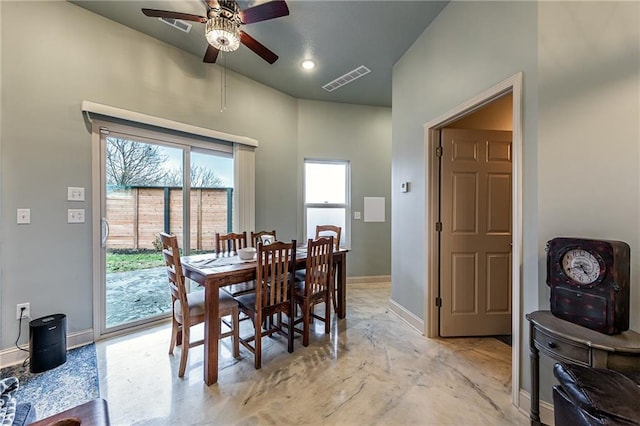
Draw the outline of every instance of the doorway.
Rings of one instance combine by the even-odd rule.
[[[466,128],[460,120],[441,130],[441,139],[439,149],[439,230],[439,333],[441,337],[492,336],[511,336],[511,168],[512,122],[511,95],[507,94],[473,114],[475,115],[495,109],[496,114],[485,114],[488,119],[477,127],[499,128],[489,119],[493,116],[506,117],[509,130],[490,130]]]
[[[97,196],[95,206],[99,209],[102,226],[97,261],[98,298],[94,298],[94,322],[98,336],[120,332],[168,318],[172,312],[171,300],[168,290],[166,273],[158,233],[165,232],[178,236],[182,254],[199,253],[214,250],[214,233],[230,231],[233,217],[233,148],[231,144],[219,143],[203,143],[194,139],[120,124],[93,122],[99,129],[99,149],[94,153]],[[201,291],[200,287],[194,286],[188,291]]]
[[[522,73],[518,73],[472,98],[443,115],[425,124],[426,178],[426,202],[427,206],[426,223],[427,258],[425,264],[426,287],[425,296],[425,336],[438,338],[440,330],[440,313],[438,305],[441,304],[439,283],[440,273],[440,260],[439,256],[440,236],[438,218],[440,217],[439,166],[438,152],[442,130],[453,123],[479,110],[506,95],[511,95],[512,112],[511,183],[512,194],[511,227],[511,256],[510,260],[511,292],[510,302],[511,306],[512,356],[512,402],[517,405],[520,369],[520,291],[522,260],[522,132]]]

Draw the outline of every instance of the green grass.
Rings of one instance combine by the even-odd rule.
[[[153,250],[137,251],[126,252],[122,251],[114,252],[107,252],[106,261],[106,267],[107,273],[132,271],[142,269],[146,269],[164,266],[164,261],[160,252]]]
[[[106,267],[107,273],[118,272],[123,272],[160,267],[165,266],[164,260],[160,251],[147,249],[136,250],[132,249],[115,249],[107,252],[106,259]],[[203,253],[212,252],[209,250],[191,250],[192,255]]]

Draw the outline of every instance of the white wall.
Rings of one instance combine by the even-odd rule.
[[[523,315],[534,310],[548,308],[548,288],[544,282],[545,242],[556,235],[578,235],[625,240],[632,246],[632,328],[640,331],[640,257],[640,215],[639,90],[640,4],[635,2],[451,2],[395,66],[393,81],[393,112],[392,189],[402,180],[424,182],[425,159],[423,125],[521,70],[524,74],[523,119],[523,224],[524,251],[521,310]],[[423,319],[426,248],[424,239],[425,187],[415,189],[410,197],[394,197],[392,208],[392,299]],[[528,324],[521,317],[520,384],[529,391]],[[549,362],[542,364],[542,398],[550,402],[551,371]]]
[[[72,226],[66,223],[66,209],[73,207],[66,200],[66,187],[74,186],[86,187],[86,217],[91,219],[91,136],[80,110],[81,100],[87,100],[229,133],[257,138],[260,145],[256,152],[256,228],[276,229],[282,239],[298,238],[299,223],[298,100],[232,72],[227,73],[228,109],[221,114],[219,99],[220,68],[215,65],[203,66],[201,59],[69,3],[60,1],[1,1],[2,55],[1,81],[0,178],[0,247],[2,254],[0,261],[0,349],[12,348],[19,327],[15,318],[15,304],[30,301],[32,318],[58,312],[66,313],[68,334],[92,329],[92,222]],[[357,115],[359,125],[367,126],[368,113],[374,128],[382,123],[380,111],[353,106],[345,121]],[[16,225],[16,208],[30,208],[32,224]],[[358,265],[358,253],[351,252],[348,261]],[[27,341],[28,328],[23,324],[21,344]],[[334,125],[344,127],[339,117],[331,116]],[[318,156],[332,155],[329,148],[325,153],[320,146]],[[380,241],[388,242],[388,235],[380,235]],[[390,119],[386,119],[386,131],[389,135]]]

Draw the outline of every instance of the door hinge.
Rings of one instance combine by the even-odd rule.
[[[436,232],[442,232],[442,222],[436,222],[435,226],[436,230]]]
[[[100,133],[103,134],[108,135],[109,133],[108,129],[104,127],[100,127]]]
[[[438,157],[442,157],[443,153],[443,148],[441,146],[437,146],[439,147],[436,147],[436,156]]]
[[[436,297],[435,302],[436,307],[442,307],[442,299],[440,297]]]

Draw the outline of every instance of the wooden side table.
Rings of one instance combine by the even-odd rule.
[[[558,361],[597,368],[604,368],[624,372],[640,372],[640,334],[630,330],[616,335],[607,335],[561,319],[556,317],[549,311],[537,311],[525,315],[530,324],[530,341],[531,381],[532,385],[530,417],[531,425],[540,425],[539,408],[539,353],[541,352],[549,357]]]

